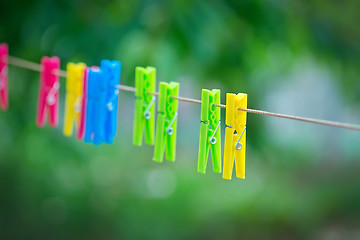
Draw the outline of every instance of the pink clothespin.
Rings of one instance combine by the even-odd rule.
[[[80,122],[77,134],[77,138],[80,140],[82,140],[84,139],[85,129],[86,111],[87,99],[87,92],[88,72],[88,68],[86,67],[84,71],[83,80],[83,86],[82,101],[80,115]]]
[[[8,45],[5,43],[1,44],[0,45],[0,106],[2,110],[6,110],[8,107]]]
[[[37,117],[36,122],[37,126],[42,127],[45,125],[45,116],[47,109],[49,113],[49,126],[53,127],[57,126],[58,122],[58,91],[60,87],[58,72],[60,67],[60,59],[57,57],[42,57],[41,62],[40,85],[39,93],[37,113]]]

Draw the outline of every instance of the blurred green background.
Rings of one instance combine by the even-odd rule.
[[[206,175],[196,173],[199,134],[200,105],[180,102],[179,107],[177,158],[175,163],[166,162],[159,164],[152,161],[153,147],[144,145],[140,148],[132,145],[133,93],[120,92],[118,134],[113,145],[95,146],[62,136],[62,123],[64,103],[64,86],[61,90],[60,107],[60,124],[57,129],[35,127],[35,120],[39,73],[11,66],[9,70],[10,98],[10,109],[0,114],[0,239],[360,239],[360,133],[351,131],[256,115],[248,113],[247,140],[246,179],[223,180],[220,174],[213,173],[209,163]],[[121,84],[134,86],[134,67],[151,65],[157,68],[158,81],[179,81],[180,95],[200,99],[202,88],[221,88],[223,104],[226,92],[247,92],[250,108],[360,124],[360,41],[359,14],[360,4],[359,0],[337,1],[333,0],[299,1],[261,0],[223,1],[178,0],[170,1],[47,1],[3,1],[1,2],[0,27],[0,42],[8,42],[10,49],[10,55],[37,62],[45,55],[56,55],[60,57],[63,70],[69,61],[82,61],[90,65],[98,65],[101,59],[116,59],[122,62]]]

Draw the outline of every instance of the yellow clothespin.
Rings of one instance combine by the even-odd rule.
[[[75,121],[75,127],[78,128],[80,123],[80,112],[82,103],[83,83],[84,69],[85,71],[86,65],[83,63],[77,63],[79,64],[72,63],[68,63],[67,66],[66,92],[65,108],[64,119],[64,123],[63,134],[66,136],[71,136],[73,133],[73,124]]]
[[[235,158],[236,176],[243,179],[245,178],[245,161],[246,139],[246,124],[247,112],[237,110],[240,108],[247,108],[247,94],[242,93],[236,94],[238,95],[228,93],[226,97],[226,118],[225,141],[224,151],[223,174],[223,178],[230,180],[232,176],[232,172]]]

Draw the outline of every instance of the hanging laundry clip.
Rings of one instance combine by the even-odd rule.
[[[228,93],[226,97],[226,123],[225,136],[224,155],[223,178],[230,180],[232,176],[232,172],[234,164],[234,160],[235,158],[236,176],[243,179],[245,178],[245,161],[246,139],[246,123],[247,113],[244,111],[238,111],[239,108],[247,108],[247,94],[242,93],[236,94],[238,95]]]
[[[91,142],[96,145],[103,143],[105,139],[105,128],[104,130],[105,122],[105,111],[106,101],[105,82],[103,76],[103,72],[101,68],[90,68],[88,72],[88,88],[87,95],[88,97],[86,113],[86,124],[84,140],[86,142]]]
[[[8,45],[5,43],[1,44],[0,45],[0,106],[2,110],[6,110],[8,107]]]
[[[176,151],[176,136],[178,109],[178,100],[171,98],[172,97],[177,97],[179,94],[179,84],[175,82],[171,82],[170,84],[164,82],[160,82],[159,94],[158,103],[158,113],[156,129],[156,133],[154,155],[153,160],[159,162],[163,162],[164,150],[165,150],[166,159],[169,161],[175,161]]]
[[[200,137],[199,146],[198,168],[198,172],[202,173],[206,173],[206,168],[208,157],[209,149],[211,150],[212,156],[213,168],[214,172],[221,172],[221,136],[219,128],[221,123],[220,118],[220,108],[214,106],[214,104],[220,104],[220,90],[216,89],[210,91],[203,88],[202,92],[201,115]]]
[[[38,104],[37,113],[37,118],[36,120],[37,126],[42,127],[45,125],[45,113],[48,108],[49,114],[49,126],[53,127],[57,126],[58,122],[58,91],[60,87],[59,76],[55,73],[59,70],[60,64],[60,59],[57,57],[43,57],[41,61],[40,85],[39,92]]]
[[[154,115],[155,107],[154,105],[155,101],[155,97],[150,95],[149,92],[155,92],[156,76],[156,69],[152,67],[143,68],[137,66],[135,74],[135,84],[136,90],[135,95],[136,99],[135,104],[134,123],[133,136],[133,144],[138,146],[142,146],[142,140],[144,125],[145,127],[145,142],[150,145],[154,145],[154,134],[155,120]]]
[[[104,112],[105,116],[105,126],[104,124],[105,132],[105,142],[109,144],[113,143],[114,138],[116,135],[117,126],[118,104],[118,99],[119,91],[116,86],[120,83],[120,78],[121,64],[119,61],[101,60],[101,68],[103,72],[104,82],[105,80],[106,102],[106,111]]]
[[[72,63],[68,63],[67,66],[66,90],[65,108],[64,119],[64,125],[63,134],[66,136],[71,136],[73,133],[73,127],[75,122],[75,128],[78,129],[80,124],[80,112],[82,103],[83,85],[83,80],[84,70],[87,66],[83,63],[77,63],[79,64]]]

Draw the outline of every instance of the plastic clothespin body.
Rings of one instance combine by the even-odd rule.
[[[133,137],[133,144],[140,146],[142,145],[143,130],[145,126],[145,142],[150,145],[154,145],[155,110],[155,97],[149,94],[149,92],[155,92],[156,76],[156,69],[152,67],[143,68],[141,67],[136,67],[135,78],[135,85],[136,89],[135,94],[136,99],[135,104],[134,122]]]
[[[8,107],[8,45],[5,43],[1,44],[0,45],[0,106],[2,110],[6,110]]]
[[[221,172],[221,151],[220,116],[220,108],[213,105],[216,104],[220,104],[220,90],[215,89],[210,91],[210,90],[203,89],[202,92],[201,115],[200,138],[199,145],[198,168],[198,172],[202,173],[206,173],[206,168],[209,150],[211,150],[212,156],[213,168],[214,172]]]
[[[60,63],[60,59],[57,57],[43,57],[41,62],[40,85],[37,112],[37,116],[36,120],[37,126],[42,127],[45,125],[46,113],[48,110],[49,114],[49,126],[53,127],[57,126],[58,122],[58,91],[60,87],[59,78],[57,72],[59,71]]]
[[[105,125],[105,103],[106,101],[105,82],[103,78],[103,73],[101,69],[94,68],[90,68],[88,74],[88,88],[87,95],[88,97],[86,113],[86,126],[84,140],[86,142],[91,142],[96,145],[98,145],[104,142],[105,138],[104,123]]]
[[[78,129],[80,124],[80,114],[82,102],[83,86],[84,70],[87,66],[83,63],[76,64],[72,63],[68,63],[67,66],[66,92],[65,106],[64,119],[64,123],[63,134],[66,136],[71,136],[73,133],[73,127],[75,122],[76,129]]]
[[[88,73],[89,69],[87,66],[84,70],[83,77],[83,86],[81,99],[82,105],[81,103],[80,120],[79,127],[77,133],[77,137],[79,140],[83,140],[84,139],[86,123],[86,115],[87,99],[87,95]],[[92,67],[95,68],[97,67]]]
[[[236,177],[244,179],[245,177],[245,161],[246,139],[246,128],[247,112],[243,111],[239,111],[238,108],[247,108],[247,94],[242,93],[236,94],[238,95],[228,93],[226,97],[226,125],[225,134],[224,155],[223,178],[230,180],[232,176],[233,167],[235,158],[236,173]]]
[[[176,143],[178,107],[178,100],[171,98],[172,97],[177,97],[179,94],[179,84],[175,82],[168,83],[160,82],[159,94],[158,103],[158,110],[155,142],[154,155],[153,160],[159,162],[163,162],[164,151],[165,149],[165,155],[167,160],[171,161],[175,161],[176,151]]]
[[[119,91],[116,86],[116,85],[120,84],[120,78],[121,64],[119,61],[101,60],[101,67],[103,74],[104,80],[106,84],[105,88],[106,94],[106,105],[104,106],[106,110],[105,113],[105,142],[109,144],[113,143],[113,140],[116,135],[117,125],[118,103],[118,97]]]

